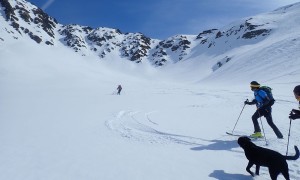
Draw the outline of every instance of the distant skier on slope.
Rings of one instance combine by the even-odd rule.
[[[261,116],[265,117],[268,123],[275,133],[277,137],[277,138],[282,139],[283,137],[282,133],[279,130],[275,124],[273,123],[272,116],[271,112],[272,110],[271,106],[273,105],[275,100],[270,98],[266,92],[259,87],[261,87],[259,83],[253,80],[250,84],[251,89],[254,93],[255,100],[254,98],[250,103],[247,99],[244,103],[248,105],[252,105],[256,104],[257,108],[257,109],[253,115],[252,118],[253,123],[254,127],[254,134],[250,135],[250,136],[255,138],[259,138],[263,137],[261,131],[258,121],[258,120]]]
[[[122,86],[120,85],[118,85],[117,90],[117,94],[120,95],[122,88]]]
[[[295,109],[292,109],[291,113],[290,114],[289,118],[293,120],[298,119],[300,119],[300,111]],[[300,85],[299,85],[295,87],[293,91],[294,93],[295,98],[299,101],[299,110],[300,108]]]

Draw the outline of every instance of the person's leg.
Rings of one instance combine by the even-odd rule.
[[[271,113],[271,108],[269,111],[265,116],[266,119],[270,127],[271,127],[278,138],[283,138],[283,135],[282,134],[275,124],[274,124]]]
[[[261,132],[260,125],[259,127],[258,119],[260,116],[257,110],[253,115],[252,118],[253,123],[254,127],[254,133],[259,132]]]

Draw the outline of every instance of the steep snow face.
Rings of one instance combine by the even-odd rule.
[[[152,62],[157,66],[161,66],[172,63],[175,63],[182,60],[189,52],[190,48],[194,45],[192,43],[195,38],[195,36],[187,35],[176,35],[176,36],[168,38],[167,40],[160,41],[152,51],[149,57],[151,62]]]
[[[299,21],[299,15],[300,3],[295,4],[281,8],[272,12],[246,18],[230,24],[220,29],[221,30],[214,29],[202,32],[196,38],[201,41],[196,50],[202,49],[199,53],[209,53],[218,55],[229,51],[240,46],[256,44],[275,34],[272,38],[278,38],[276,33],[280,29],[286,30],[286,26],[290,28],[290,31],[286,32],[285,35],[292,36],[292,32],[294,35],[295,30],[300,27],[295,23]]]
[[[156,41],[149,38],[140,33],[134,33],[122,34],[120,30],[108,28],[100,28],[94,29],[90,27],[75,25],[61,25],[54,19],[50,17],[39,8],[23,0],[15,0],[11,1],[5,0],[0,0],[1,24],[1,36],[7,34],[13,39],[25,38],[29,37],[37,43],[40,44],[55,45],[58,43],[62,43],[71,48],[76,52],[84,56],[92,54],[98,55],[101,58],[105,58],[107,54],[111,53],[135,62],[139,63],[148,56],[148,52]],[[3,37],[0,41],[5,41]]]
[[[78,25],[69,25],[61,27],[63,28],[58,30],[63,37],[62,42],[76,51],[80,53],[84,56],[88,55],[92,53],[99,56],[101,58],[105,58],[107,54],[113,54],[117,55],[121,58],[126,58],[131,61],[138,63],[142,61],[148,54],[149,49],[151,49],[151,44],[153,41],[149,38],[140,33],[131,33],[123,34],[120,30],[116,29],[106,28],[101,28],[93,29],[90,27],[85,27]]]
[[[23,36],[28,36],[37,43],[44,43],[48,45],[53,45],[55,40],[55,34],[57,23],[55,19],[49,16],[40,9],[24,0],[11,1],[5,0],[0,0],[1,8],[1,21],[3,22],[3,18],[7,21],[0,26],[9,24],[15,30],[7,30],[6,32],[10,34],[16,39],[20,38]]]
[[[249,82],[254,79],[266,82],[275,80],[281,77],[286,76],[297,79],[300,62],[299,58],[300,28],[299,24],[300,20],[300,3],[284,7],[269,13],[262,14],[236,22],[224,27],[220,30],[213,30],[202,33],[196,38],[201,42],[194,47],[188,55],[186,62],[182,62],[180,66],[186,66],[191,76],[207,81],[215,80],[221,83],[231,81],[235,82],[239,79],[245,79]],[[214,36],[219,34],[221,36]]]

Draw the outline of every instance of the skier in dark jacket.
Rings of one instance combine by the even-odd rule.
[[[117,93],[119,96],[122,89],[122,86],[120,85],[118,85],[117,89]]]
[[[266,92],[265,91],[260,89],[260,85],[258,82],[254,81],[253,80],[250,84],[251,89],[254,93],[254,97],[256,98],[251,101],[253,102],[249,102],[247,99],[244,103],[248,105],[252,105],[256,104],[257,108],[257,109],[253,115],[252,118],[253,123],[254,127],[254,134],[250,135],[252,136],[250,137],[261,138],[263,137],[261,131],[258,121],[258,117],[259,119],[263,115],[266,119],[268,123],[275,133],[277,137],[278,138],[282,139],[283,137],[282,133],[281,133],[277,127],[273,122],[272,117],[272,113],[271,115],[272,110],[271,105],[275,102],[271,102],[275,100],[270,100]]]
[[[292,109],[291,113],[290,114],[289,118],[293,120],[298,119],[300,119],[300,111],[295,109]],[[295,98],[299,101],[299,110],[300,108],[300,85],[299,85],[295,87],[293,91],[294,93]]]

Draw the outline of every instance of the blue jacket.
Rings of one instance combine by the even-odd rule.
[[[270,101],[268,97],[266,92],[262,90],[259,89],[254,91],[254,95],[256,102],[257,108],[260,108],[264,105],[268,104],[269,100]]]

